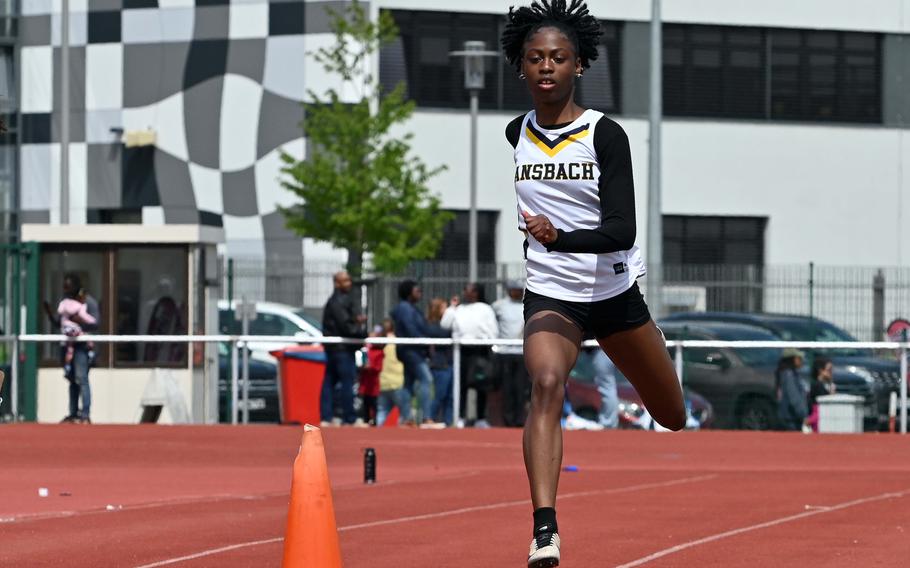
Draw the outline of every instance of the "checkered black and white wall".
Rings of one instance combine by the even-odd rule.
[[[302,241],[287,231],[277,206],[291,204],[295,197],[280,186],[280,149],[302,158],[306,150],[300,125],[305,87],[304,54],[325,38],[323,3],[291,0],[70,0],[70,223],[102,222],[124,212],[140,213],[143,223],[199,223],[224,227],[230,253],[302,261]],[[26,0],[21,3],[21,152],[20,157],[22,222],[57,222],[60,217],[59,175],[60,77],[60,0]],[[153,129],[158,137],[154,146],[127,148],[119,141],[119,130]]]

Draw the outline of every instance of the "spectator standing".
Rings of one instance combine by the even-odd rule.
[[[61,333],[71,338],[83,335],[83,325],[93,325],[97,323],[94,317],[89,314],[85,303],[81,301],[78,297],[64,297],[58,304],[57,312],[60,318],[60,325]],[[72,339],[65,342],[63,359],[64,363],[64,374],[68,379],[73,377],[73,361],[76,341]]]
[[[778,388],[778,413],[782,429],[800,431],[807,415],[807,397],[809,389],[798,373],[803,364],[805,357],[802,351],[792,348],[784,349],[775,374]]]
[[[366,363],[360,370],[358,385],[358,394],[361,398],[362,403],[361,407],[362,411],[361,416],[355,422],[355,426],[375,425],[377,402],[380,390],[379,377],[382,367],[384,351],[384,345],[378,344],[371,344],[366,347]],[[372,332],[369,337],[376,337],[385,336],[391,328],[391,320],[386,320],[383,325],[377,325]]]
[[[324,345],[326,356],[326,368],[321,395],[321,418],[323,426],[331,425],[335,421],[334,410],[334,390],[340,385],[341,390],[342,422],[349,425],[354,423],[356,418],[354,407],[354,382],[357,371],[356,367],[355,354],[359,349],[359,345],[345,344],[328,344]],[[334,292],[325,305],[323,317],[323,331],[325,335],[361,339],[366,337],[365,316],[359,313],[352,294],[353,282],[348,272],[340,271],[334,275]]]
[[[91,423],[90,414],[92,398],[89,377],[89,370],[94,361],[94,353],[89,342],[68,342],[61,346],[61,360],[65,369],[69,368],[69,372],[65,372],[65,377],[69,382],[69,414],[61,421],[67,423]],[[74,273],[64,275],[63,284],[63,297],[57,311],[52,310],[46,301],[44,307],[52,327],[61,330],[66,325],[61,310],[66,311],[63,304],[70,305],[73,301],[85,305],[79,310],[89,316],[84,320],[77,314],[66,319],[80,326],[82,334],[96,332],[101,318],[98,302],[82,287],[81,279]],[[71,358],[66,352],[72,347]],[[66,361],[69,356],[70,362]],[[82,403],[80,408],[80,397]]]
[[[420,425],[435,427],[435,422],[432,418],[432,386],[433,378],[428,361],[428,349],[426,345],[409,345],[399,344],[396,350],[397,357],[404,364],[405,388],[410,394],[417,394]],[[400,283],[398,291],[400,301],[391,313],[397,336],[403,338],[421,338],[434,337],[434,331],[428,324],[424,315],[415,305],[422,299],[422,291],[415,281],[407,280]]]
[[[380,390],[377,407],[377,415],[376,422],[377,426],[383,426],[393,407],[397,407],[400,413],[399,424],[412,424],[411,415],[411,394],[405,387],[405,367],[397,355],[396,344],[385,344],[383,348],[383,354],[379,378]],[[392,320],[386,319],[383,324],[386,330],[386,337],[392,338],[396,337]]]
[[[439,420],[447,426],[452,426],[454,417],[453,400],[453,355],[451,346],[431,345],[429,349],[429,363],[434,382],[434,398],[431,411],[431,417],[435,420]],[[449,335],[448,331],[443,329],[440,324],[448,303],[443,298],[434,298],[430,303],[427,317],[430,328],[439,336]]]
[[[598,416],[598,423],[605,428],[617,428],[619,423],[618,414],[617,369],[615,365],[601,349],[595,349],[593,363],[595,373],[594,377],[596,386],[601,398],[601,406]]]
[[[514,427],[522,427],[526,418],[530,389],[530,384],[523,356],[523,349],[521,345],[509,346],[502,345],[494,348],[496,373],[502,394],[502,418],[505,426]],[[498,337],[502,339],[522,339],[524,328],[523,299],[524,283],[516,278],[506,282],[507,296],[498,300],[492,305],[498,324]]]
[[[809,390],[807,403],[808,403],[809,416],[805,420],[805,425],[811,428],[812,432],[818,432],[819,410],[818,397],[836,393],[836,388],[833,378],[833,364],[828,358],[820,356],[816,356],[813,362],[812,375],[812,381]]]
[[[452,298],[451,304],[444,313],[441,323],[442,327],[451,329],[453,339],[493,339],[498,336],[499,330],[495,313],[490,305],[485,302],[484,288],[478,283],[474,282],[466,285],[463,294],[463,301],[456,296]],[[491,377],[490,350],[489,346],[461,346],[462,359],[461,374],[462,415],[466,417],[466,397],[468,388],[476,391],[476,427],[489,427],[486,417],[486,394]]]

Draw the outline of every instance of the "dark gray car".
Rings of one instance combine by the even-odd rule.
[[[834,381],[839,393],[859,395],[865,397],[865,426],[867,430],[886,429],[888,422],[888,404],[890,393],[898,391],[900,383],[899,361],[877,357],[870,352],[848,347],[843,348],[806,350],[810,363],[815,354],[829,357],[834,365]],[[857,340],[846,331],[825,320],[796,315],[729,312],[687,312],[670,315],[665,321],[677,323],[684,322],[693,323],[720,322],[739,323],[760,327],[774,335],[776,340],[797,341],[851,342]]]
[[[769,348],[734,349],[733,348],[684,348],[683,353],[683,385],[697,391],[712,404],[715,415],[715,427],[760,430],[774,429],[777,425],[776,382],[774,372],[780,357],[781,349]],[[777,337],[758,327],[733,323],[660,321],[659,325],[669,340],[685,339],[694,340],[737,341],[776,341]]]

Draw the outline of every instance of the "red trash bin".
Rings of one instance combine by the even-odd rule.
[[[300,345],[270,352],[279,362],[279,372],[278,391],[281,423],[312,424],[317,426],[320,422],[320,402],[322,385],[325,373],[326,359],[322,345]]]

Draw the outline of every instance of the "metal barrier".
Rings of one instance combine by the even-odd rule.
[[[237,424],[238,398],[243,397],[243,423],[248,423],[249,402],[248,395],[248,368],[243,369],[244,380],[240,394],[238,350],[250,342],[280,342],[288,345],[303,344],[348,344],[437,345],[453,347],[453,415],[458,417],[460,408],[461,360],[461,346],[520,346],[524,342],[519,339],[494,339],[486,340],[435,338],[400,338],[374,337],[361,340],[338,337],[313,337],[303,341],[294,336],[230,335],[86,335],[74,337],[57,334],[21,334],[0,337],[0,341],[12,341],[13,362],[19,359],[19,342],[59,342],[63,341],[123,343],[127,342],[150,343],[194,343],[226,342],[231,344],[232,362],[231,390],[232,394],[232,424]],[[683,352],[684,348],[715,347],[724,347],[740,349],[759,348],[781,348],[842,349],[847,348],[897,351],[900,368],[900,432],[906,435],[908,423],[908,354],[910,350],[910,342],[838,342],[666,340],[667,347],[673,349],[677,375],[683,380]],[[12,366],[11,389],[13,415],[17,416],[17,400],[18,364]],[[596,347],[598,342],[591,340],[583,342],[583,347]]]

